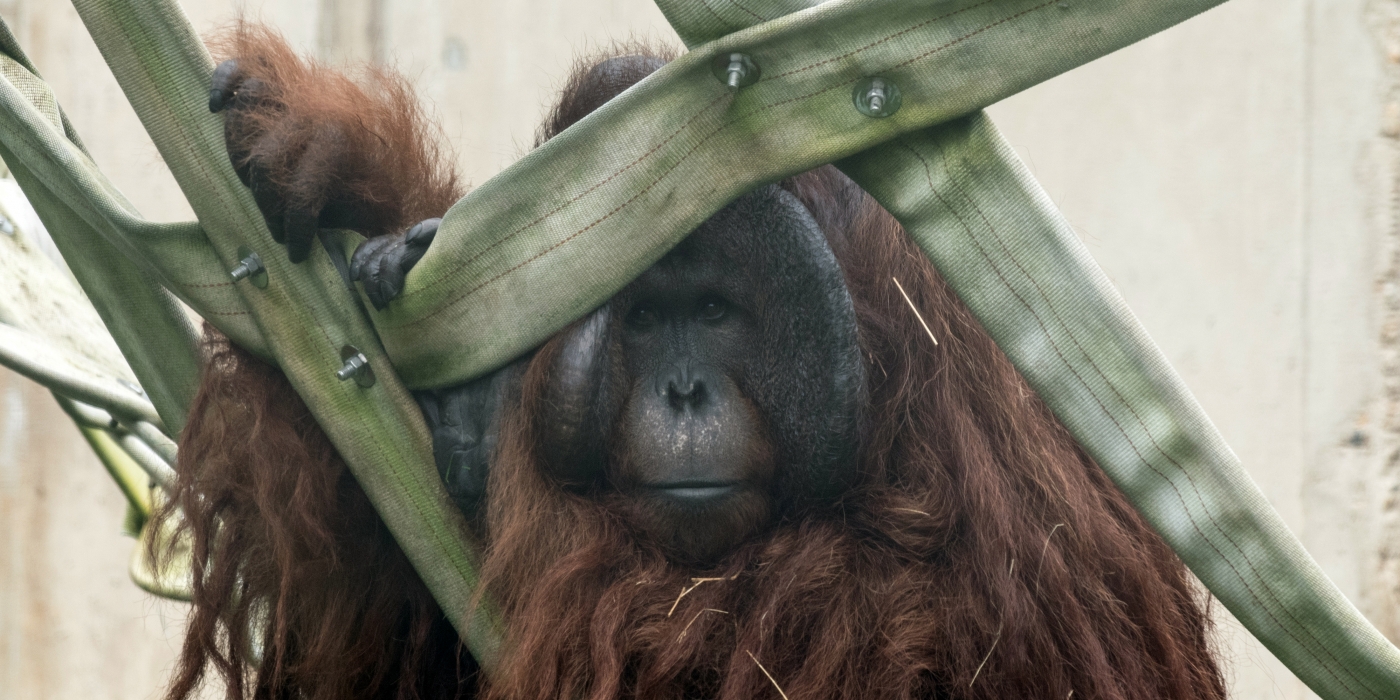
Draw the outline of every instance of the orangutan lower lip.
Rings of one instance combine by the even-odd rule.
[[[714,482],[684,481],[661,484],[648,484],[647,488],[664,493],[669,496],[686,500],[704,500],[717,498],[728,494],[738,489],[739,485],[737,482]]]

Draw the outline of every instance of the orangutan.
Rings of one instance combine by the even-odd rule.
[[[727,206],[607,303],[506,367],[467,385],[419,393],[445,483],[485,547],[482,584],[502,610],[507,633],[497,666],[482,675],[325,436],[282,374],[211,331],[203,383],[181,441],[176,507],[183,509],[195,552],[194,611],[170,699],[187,698],[212,666],[235,698],[793,698],[1074,698],[1112,700],[1224,698],[1204,595],[1181,562],[1053,416],[894,219],[837,169],[826,166],[753,191]],[[390,304],[461,190],[403,78],[370,69],[361,83],[298,57],[268,29],[243,25],[221,44],[210,107],[225,114],[230,157],[293,260],[306,259],[319,227],[349,227],[372,238],[356,256],[354,273],[375,305]],[[541,133],[550,138],[664,64],[665,53],[632,48],[579,64]]]

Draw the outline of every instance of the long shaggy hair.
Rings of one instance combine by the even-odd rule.
[[[485,587],[503,607],[508,633],[498,667],[483,681],[427,591],[283,375],[212,334],[203,383],[181,442],[177,492],[161,518],[182,509],[195,554],[194,612],[169,699],[188,698],[211,666],[223,676],[229,698],[689,698],[1041,698],[1224,698],[1223,683],[1211,649],[1206,601],[1184,566],[1056,420],[892,217],[836,170],[827,166],[785,182],[828,232],[857,308],[874,418],[856,486],[824,513],[783,518],[703,571],[677,565],[627,527],[618,503],[571,493],[543,476],[537,464],[534,418],[547,385],[551,340],[526,368],[521,397],[505,416],[485,506]],[[561,104],[594,102],[577,94],[588,82],[574,79]],[[568,118],[551,118],[548,132],[564,129]],[[431,148],[403,154],[432,161]],[[301,110],[287,90],[283,109]]]
[[[193,549],[193,604],[182,652],[167,698],[189,698],[211,667],[223,678],[229,700],[288,698],[318,700],[462,697],[473,685],[476,667],[429,593],[299,396],[281,372],[228,343],[208,326],[203,380],[181,439],[175,492],[158,518],[180,517]]]

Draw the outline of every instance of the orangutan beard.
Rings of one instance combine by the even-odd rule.
[[[1083,506],[1110,507],[1087,541],[1084,531],[1050,525],[1029,537],[997,537],[998,522],[976,523],[954,488],[943,499],[892,488],[866,488],[850,496],[840,509],[779,522],[704,569],[681,565],[628,522],[624,497],[573,494],[527,467],[494,473],[485,584],[504,611],[509,637],[483,696],[493,698],[776,698],[775,685],[791,698],[977,698],[1048,697],[1163,698],[1224,697],[1205,637],[1206,620],[1189,577],[1174,556],[1101,478]],[[1030,510],[1016,520],[1039,520]],[[932,480],[953,488],[947,477]]]
[[[504,608],[512,634],[505,651],[507,675],[493,675],[488,697],[671,698],[693,697],[748,698],[773,693],[774,682],[792,697],[877,697],[863,669],[884,666],[879,660],[891,653],[921,656],[917,648],[893,648],[880,630],[897,630],[896,618],[909,614],[892,595],[925,601],[926,590],[899,590],[914,582],[905,567],[886,560],[851,529],[816,514],[801,522],[780,523],[703,569],[675,563],[663,545],[628,521],[634,505],[622,496],[585,497],[534,480],[526,469],[510,485],[530,489],[536,497],[522,511],[491,513],[492,544],[487,562],[488,585]],[[913,667],[904,678],[882,678],[889,687],[935,689],[934,678]],[[507,587],[505,581],[532,581],[529,586]],[[490,501],[506,495],[501,487]]]

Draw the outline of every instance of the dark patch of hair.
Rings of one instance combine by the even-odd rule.
[[[675,51],[662,45],[634,41],[615,44],[605,51],[576,61],[563,87],[558,101],[546,116],[537,133],[535,143],[537,147],[578,121],[675,58]]]

